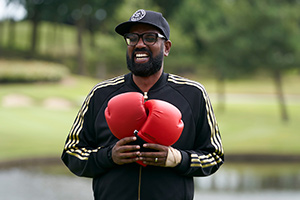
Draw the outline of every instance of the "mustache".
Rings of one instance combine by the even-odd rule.
[[[138,52],[147,52],[150,56],[151,58],[152,56],[152,55],[151,51],[146,48],[137,48],[133,50],[132,55],[133,57],[135,53]]]

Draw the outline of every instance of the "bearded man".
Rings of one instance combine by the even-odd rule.
[[[208,96],[203,86],[199,83],[176,75],[165,73],[163,69],[164,57],[169,55],[171,47],[169,24],[161,13],[141,9],[135,12],[129,20],[118,25],[114,30],[124,38],[128,48],[126,53],[128,74],[120,76],[98,83],[90,92],[86,98],[76,118],[66,141],[62,156],[63,163],[76,175],[93,178],[93,185],[94,199],[99,200],[107,199],[150,200],[156,199],[191,200],[194,196],[194,184],[193,177],[200,176],[208,176],[216,172],[224,162],[224,154],[218,125]]]

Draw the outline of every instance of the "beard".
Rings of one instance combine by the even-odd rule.
[[[132,53],[131,59],[129,56],[127,51],[126,55],[127,61],[127,67],[134,75],[142,77],[146,77],[150,76],[154,74],[160,70],[162,66],[164,54],[163,53],[163,48],[161,48],[160,54],[155,57],[153,57],[152,53],[147,49],[145,48],[141,48],[143,49],[135,49]],[[135,63],[134,59],[134,52],[144,51],[148,52],[149,56],[149,61],[146,63],[139,64]]]

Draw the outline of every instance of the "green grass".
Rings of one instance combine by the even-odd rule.
[[[0,160],[17,158],[43,156],[47,155],[52,156],[58,156],[61,152],[69,130],[82,103],[86,95],[98,80],[75,76],[69,78],[62,83],[25,84],[10,84],[0,85],[0,156]],[[28,97],[31,99],[31,103],[26,106],[3,106],[5,98],[11,95],[16,95],[16,94]],[[53,108],[49,108],[44,105],[45,101],[50,98],[60,98],[69,101],[72,106],[65,109]]]
[[[75,103],[81,103],[81,101],[88,93],[92,88],[99,80],[84,77],[80,76],[73,76],[67,78],[59,83],[48,83],[26,84],[13,84],[1,85],[0,98],[10,94],[20,94],[25,95],[31,97],[34,101],[40,102],[50,97],[59,97],[64,98],[71,101]]]
[[[90,90],[99,80],[74,76],[60,83],[28,84],[12,84],[0,85],[0,160],[31,157],[48,156],[60,156],[68,133],[84,98]],[[206,87],[211,97],[221,132],[225,153],[231,153],[238,154],[249,153],[300,154],[300,136],[299,132],[300,128],[300,93],[298,89],[300,82],[299,76],[290,76],[284,88],[288,88],[287,103],[290,120],[285,123],[281,121],[279,109],[277,102],[276,95],[268,90],[264,91],[267,88],[272,88],[272,82],[260,79],[233,81],[227,83],[227,96],[225,110],[221,112],[218,106],[218,102],[215,93],[214,81],[210,80],[203,80],[202,82]],[[28,97],[33,100],[29,106],[12,107],[3,106],[4,99],[11,94],[20,94]],[[44,102],[48,99],[53,97],[60,98],[70,101],[72,106],[65,109],[59,109],[55,108],[51,109],[44,106]],[[289,80],[294,83],[291,86]]]
[[[300,138],[299,131],[300,109],[300,103],[297,105],[289,105],[288,108],[290,119],[288,122],[283,122],[280,117],[278,107],[275,103],[270,105],[264,104],[231,104],[227,105],[226,113],[220,113],[216,112],[218,122],[220,126],[224,147],[226,152],[235,154],[248,153],[258,154],[262,153],[273,154],[300,154],[300,148],[299,144]]]
[[[68,131],[71,127],[72,121],[77,111],[74,108],[66,111],[59,111],[36,107],[26,107],[24,108],[1,108],[0,118],[2,123],[0,130],[1,130],[1,137],[0,144],[1,148],[0,159],[20,158],[33,156],[36,157],[48,155],[59,155],[63,147]]]

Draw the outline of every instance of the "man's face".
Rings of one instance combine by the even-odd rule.
[[[165,40],[158,38],[156,43],[153,45],[145,45],[141,38],[135,46],[128,46],[126,57],[127,59],[127,67],[134,75],[143,77],[147,77],[153,75],[161,69],[163,63],[164,53],[164,44]],[[142,34],[145,33],[159,33],[159,31],[154,27],[150,25],[143,24],[139,24],[132,27],[130,31],[132,33]]]

